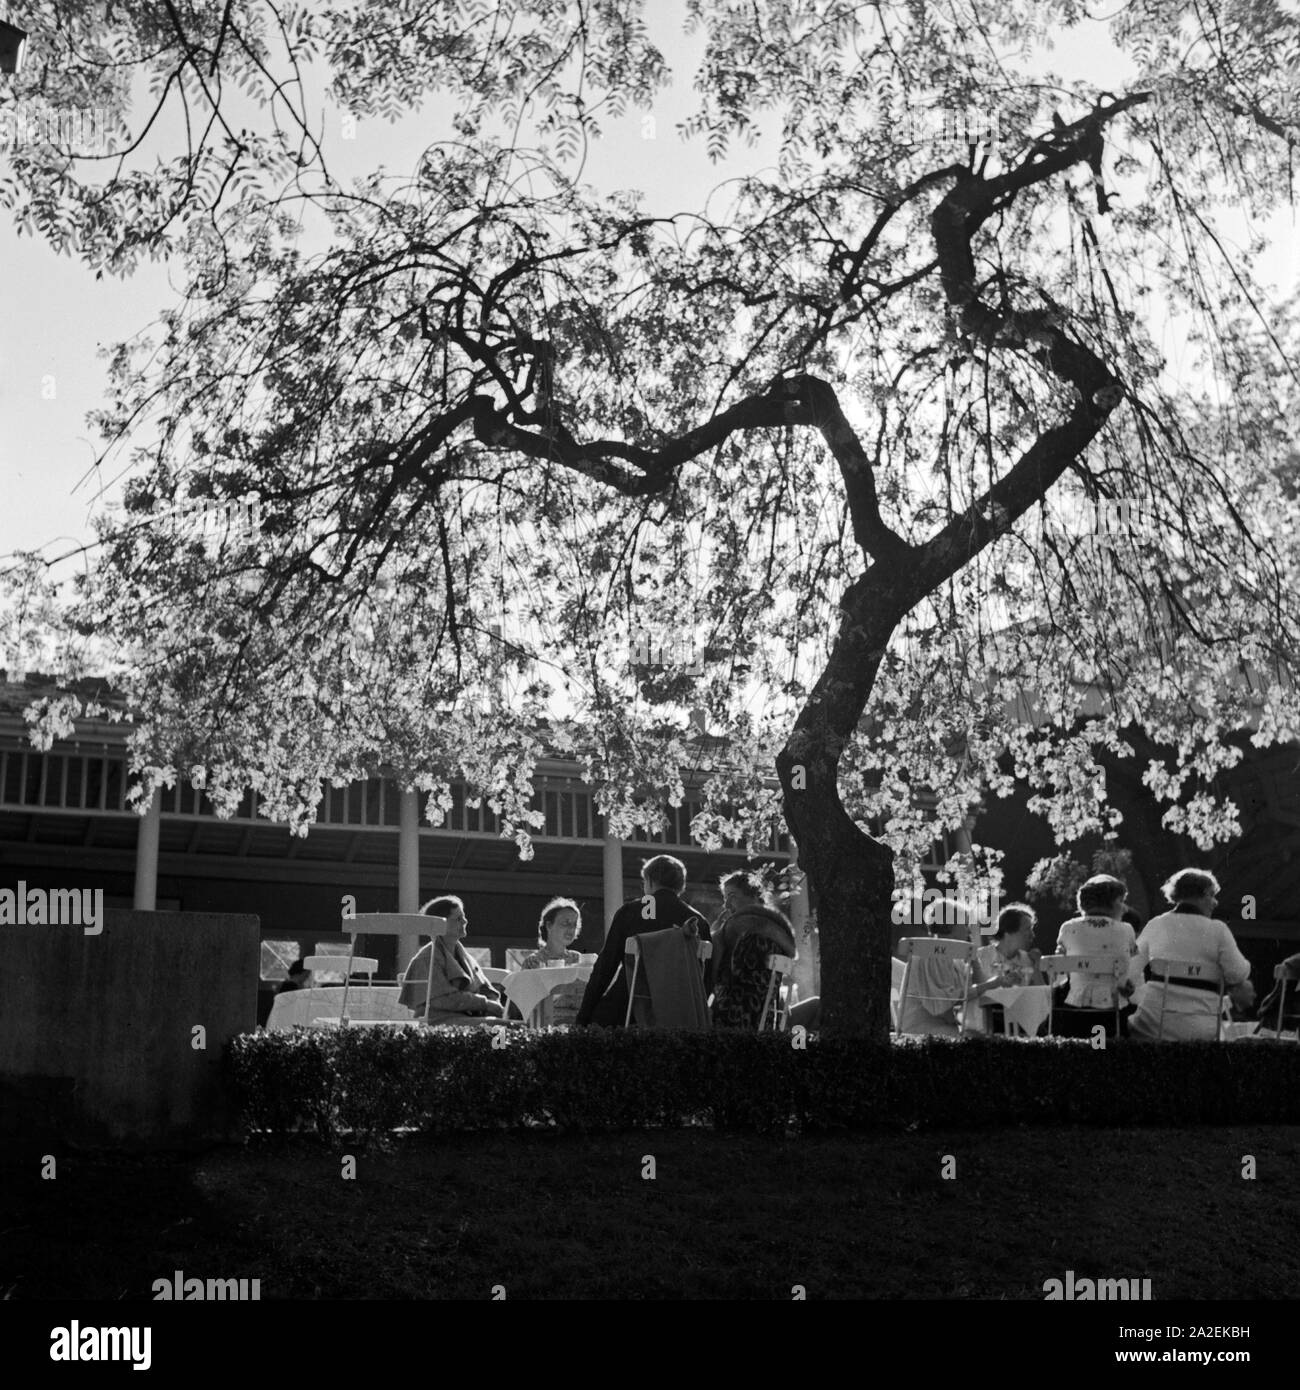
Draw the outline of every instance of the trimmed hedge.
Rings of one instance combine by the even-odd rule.
[[[1300,1046],[1285,1042],[1144,1044],[1120,1042],[1095,1051],[1087,1041],[1056,1039],[1027,1043],[929,1038],[884,1044],[811,1036],[800,1049],[784,1034],[690,1033],[590,1029],[533,1032],[485,1030],[354,1029],[251,1034],[232,1039],[225,1055],[226,1075],[241,1123],[247,1130],[284,1133],[311,1128],[327,1142],[346,1134],[365,1138],[408,1127],[432,1134],[461,1131],[548,1128],[579,1133],[704,1125],[755,1133],[1069,1124],[1144,1125],[1300,1123]]]

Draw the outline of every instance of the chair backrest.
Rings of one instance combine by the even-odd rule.
[[[351,953],[355,953],[356,940],[359,935],[414,936],[424,935],[433,938],[447,934],[449,927],[448,919],[419,913],[366,913],[342,918],[341,929],[351,935]],[[346,1023],[347,1017],[348,990],[346,985],[340,1016]],[[426,989],[425,1018],[427,1022],[430,992]],[[350,953],[348,967],[350,980],[352,954]]]
[[[904,966],[897,1007],[897,1030],[901,1036],[906,1001],[909,996],[918,999],[931,997],[911,992],[913,965],[916,960],[943,959],[969,964],[976,948],[970,941],[946,937],[926,936],[900,939],[898,947]],[[962,1001],[963,1009],[958,1032],[965,1032],[970,988],[970,973],[968,969]],[[953,999],[954,1006],[960,1001]]]
[[[1055,955],[1042,957],[1038,963],[1049,985],[1061,977],[1077,973],[1095,976],[1111,975],[1117,986],[1121,978],[1128,971],[1130,958],[1127,954],[1112,952],[1098,952],[1085,955]],[[1116,1036],[1121,1028],[1121,997],[1118,987],[1114,990],[1113,1009],[1100,1011],[1113,1014]],[[1055,1021],[1056,1003],[1054,994],[1049,1002],[1048,1035],[1053,1035]]]
[[[1164,985],[1172,984],[1176,986],[1183,980],[1217,985],[1216,1028],[1216,1040],[1222,1039],[1223,1011],[1223,1002],[1225,983],[1222,971],[1216,963],[1201,961],[1189,961],[1170,958],[1156,958],[1149,962],[1150,973]],[[1157,1034],[1157,1041],[1162,1039],[1168,990],[1162,989]]]
[[[1216,963],[1201,961],[1186,961],[1170,958],[1159,958],[1149,961],[1150,972],[1164,981],[1171,981],[1176,984],[1179,979],[1188,979],[1223,985],[1223,974]]]
[[[506,968],[502,968],[487,966],[481,967],[486,978],[495,985],[500,984],[513,972]]]
[[[1095,975],[1111,974],[1116,981],[1127,970],[1129,957],[1121,953],[1100,952],[1087,955],[1056,955],[1041,957],[1040,967],[1049,980],[1054,977],[1076,973]]]

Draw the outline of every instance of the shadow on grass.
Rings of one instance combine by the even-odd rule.
[[[802,1284],[808,1297],[1041,1299],[1044,1279],[1064,1276],[1150,1278],[1156,1299],[1292,1299],[1300,1297],[1298,1127],[1254,1126],[1190,1130],[1019,1129],[765,1139],[694,1130],[591,1137],[510,1134],[398,1139],[381,1150],[333,1152],[310,1141],[260,1141],[194,1156],[58,1156],[55,1179],[42,1180],[39,1153],[0,1152],[0,1294],[15,1298],[149,1298],[155,1278],[260,1278],[262,1298],[489,1298],[499,1284],[510,1298],[788,1298]],[[1254,1155],[1258,1177],[1242,1178],[1243,1155]],[[355,1178],[343,1177],[348,1152],[355,1159]],[[956,1176],[940,1176],[947,1155]]]

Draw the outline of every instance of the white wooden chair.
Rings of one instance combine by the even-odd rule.
[[[436,938],[447,934],[449,926],[448,919],[422,914],[370,913],[342,919],[342,929],[350,934],[352,951],[354,952],[358,935],[425,936]],[[347,1012],[348,990],[346,985],[339,1018],[346,1024],[349,1020]],[[424,1021],[428,1019],[430,991],[426,990]],[[350,980],[352,955],[348,956],[348,967]],[[384,1021],[364,1020],[360,1022],[379,1024]],[[405,981],[404,973],[399,980],[399,984]]]
[[[787,990],[789,977],[793,974],[795,962],[792,958],[777,954],[768,957],[769,977],[765,999],[756,1032],[762,1033],[768,1025],[769,1013],[771,1017],[771,1026],[774,1031],[785,1031],[788,1025],[789,1007]]]
[[[346,1018],[346,1010],[341,1004],[339,1018],[325,1017],[317,1019],[311,1018],[311,1013],[317,1002],[318,990],[322,988],[317,982],[317,973],[344,973],[343,1000],[346,1001],[352,972],[368,975],[368,983],[373,985],[373,976],[379,965],[378,959],[352,955],[329,954],[306,956],[303,961],[304,968],[310,973],[310,982],[306,988],[309,1026],[322,1027],[338,1026],[339,1021]]]
[[[890,1001],[891,1023],[896,1032],[900,1015],[899,1005],[906,972],[906,963],[897,957],[891,957],[891,982]]]
[[[959,1036],[965,1032],[971,985],[970,963],[975,949],[970,942],[952,938],[927,936],[901,939],[898,949],[903,952],[905,964],[897,1010],[897,1032],[901,1036],[907,998],[937,1002],[943,1000],[954,1005],[961,1004],[961,1016],[958,1030]],[[965,982],[962,997],[920,995],[911,991],[913,964],[917,959],[948,959],[960,966],[964,965]]]
[[[1188,961],[1169,958],[1159,958],[1150,960],[1149,965],[1153,983],[1158,981],[1161,986],[1160,1011],[1157,1032],[1157,1041],[1162,1040],[1168,992],[1167,986],[1185,981],[1192,981],[1199,985],[1217,984],[1216,1015],[1216,1041],[1221,1041],[1223,1036],[1223,1010],[1225,983],[1222,972],[1216,964],[1202,961]]]
[[[1120,1023],[1123,1001],[1119,988],[1128,971],[1130,959],[1128,955],[1111,952],[1099,952],[1088,955],[1054,955],[1041,958],[1040,967],[1049,984],[1055,984],[1060,977],[1078,973],[1104,977],[1109,975],[1113,981],[1113,998],[1114,1036],[1120,1037]],[[1060,1010],[1074,1016],[1111,1014],[1112,1010],[1063,1005]],[[1053,995],[1048,1017],[1048,1036],[1053,1036],[1055,1017],[1058,1011]]]

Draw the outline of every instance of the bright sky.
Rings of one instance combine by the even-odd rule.
[[[106,377],[99,350],[149,327],[157,312],[175,299],[166,266],[144,266],[129,281],[101,280],[71,258],[58,256],[43,242],[21,237],[7,223],[0,227],[4,309],[0,330],[0,557],[18,549],[41,549],[52,558],[91,538],[89,519],[116,490],[101,496],[99,476],[90,472],[98,447],[84,419],[101,402]],[[674,85],[654,107],[652,129],[638,110],[605,125],[606,137],[590,150],[583,178],[602,189],[637,187],[647,193],[646,210],[659,213],[698,208],[718,182],[774,163],[775,141],[740,151],[723,165],[709,165],[702,141],[683,145],[674,127],[693,107],[690,85],[699,39],[687,40],[676,26],[680,0],[657,0],[649,9],[651,31],[674,72]],[[380,119],[359,122],[354,139],[342,139],[341,112],[326,120],[324,147],[336,177],[348,179],[384,165],[391,173],[408,174],[429,142],[450,128],[448,106],[431,103],[421,113],[392,127]],[[1094,23],[1072,32],[1044,61],[1062,75],[1119,85],[1116,59],[1103,25]],[[1300,280],[1300,255],[1293,212],[1270,227],[1274,245],[1264,276],[1284,292]],[[176,141],[178,131],[159,125],[160,142]],[[1178,344],[1165,344],[1176,367]]]

